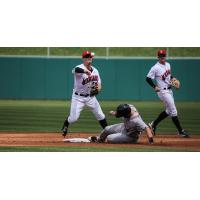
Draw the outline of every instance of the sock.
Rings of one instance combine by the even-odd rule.
[[[179,120],[177,116],[173,117],[172,116],[172,120],[179,132],[181,132],[183,130],[180,124]]]
[[[153,127],[155,127],[163,120],[167,117],[168,117],[168,114],[164,111],[162,112],[161,112],[157,118],[153,123]]]
[[[69,125],[68,118],[66,118],[64,122],[63,128],[64,126],[68,127]]]
[[[103,120],[99,120],[99,122],[101,126],[103,129],[108,125],[105,117]]]

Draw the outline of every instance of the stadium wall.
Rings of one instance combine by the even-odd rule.
[[[27,57],[0,57],[0,99],[71,99],[71,95],[73,87],[73,76],[71,72],[73,67],[81,63],[81,59],[75,58]],[[96,58],[94,61],[94,65],[99,71],[101,76],[103,89],[101,93],[98,97],[101,100],[157,100],[157,96],[146,82],[145,79],[150,67],[157,61],[154,59],[145,59],[131,58],[127,59],[119,58]],[[177,100],[186,101],[200,101],[200,95],[198,82],[200,71],[200,59],[173,59],[168,61],[171,63],[173,75],[181,81],[181,89],[174,92],[174,95]]]

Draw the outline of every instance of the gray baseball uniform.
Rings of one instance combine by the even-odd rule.
[[[124,118],[124,122],[122,123],[111,125],[106,127],[101,134],[100,137],[101,140],[107,140],[108,143],[137,143],[138,137],[139,139],[139,134],[145,130],[148,127],[142,119],[137,110],[133,105],[129,105],[131,108],[131,117],[129,118]]]

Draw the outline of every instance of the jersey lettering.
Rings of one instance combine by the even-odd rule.
[[[162,80],[165,80],[168,75],[172,73],[171,72],[170,70],[166,70],[164,74],[162,76],[161,74]]]
[[[88,78],[84,79],[83,78],[82,85],[84,85],[92,81],[97,81],[98,83],[98,75],[94,75],[90,76]]]

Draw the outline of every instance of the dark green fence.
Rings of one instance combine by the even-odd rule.
[[[0,57],[0,99],[70,99],[73,87],[73,76],[71,72],[74,66],[81,63],[81,59],[69,58],[53,58],[5,57]],[[150,67],[157,61],[154,59],[94,59],[94,65],[99,71],[101,76],[103,89],[98,98],[104,100],[156,100],[157,96],[146,82],[145,79]],[[178,59],[176,60],[170,60],[173,75],[177,77],[181,82],[181,89],[174,92],[174,94],[177,100],[196,101],[200,100],[200,92],[198,83],[200,71],[200,59]]]

